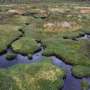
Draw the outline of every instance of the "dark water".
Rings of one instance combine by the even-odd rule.
[[[27,56],[24,56],[20,54],[17,54],[16,58],[14,60],[10,60],[10,61],[5,59],[4,55],[0,56],[0,68],[7,68],[13,65],[18,64],[28,64],[39,61],[43,59],[42,52],[38,52],[40,53],[36,53],[33,55],[31,60],[29,60]]]
[[[90,35],[86,34],[85,35],[78,38],[76,39],[79,40],[84,39],[85,40],[89,40],[90,39]]]
[[[62,90],[81,90],[80,83],[82,79],[78,79],[73,76],[72,77],[71,70],[72,66],[64,63],[63,61],[59,59],[54,56],[49,57],[52,59],[52,63],[59,67],[64,69],[66,72],[66,78],[64,82],[64,88],[63,86]],[[44,59],[42,58],[45,57],[41,54],[43,53],[43,48],[41,51],[36,53],[33,55],[31,60],[29,60],[27,56],[23,56],[19,54],[17,54],[16,58],[14,60],[10,61],[6,60],[4,56],[5,55],[0,56],[0,68],[6,68],[6,69],[11,66],[17,64],[29,64],[34,62],[38,62]],[[85,79],[90,83],[90,78],[82,78]]]

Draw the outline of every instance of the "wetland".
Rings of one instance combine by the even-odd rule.
[[[90,90],[90,16],[89,7],[90,7],[87,3],[83,4],[77,3],[74,4],[70,3],[65,3],[61,2],[63,3],[51,3],[45,4],[47,3],[40,4],[42,3],[34,4],[24,4],[4,5],[0,5],[0,90]],[[87,11],[89,12],[85,11],[82,14],[82,10],[89,10]]]

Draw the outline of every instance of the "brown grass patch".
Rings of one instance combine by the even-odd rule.
[[[75,22],[70,22],[64,21],[62,22],[52,22],[54,23],[50,22],[46,22],[44,25],[44,31],[47,32],[60,32],[71,31],[75,31],[80,29],[82,27]]]
[[[90,7],[81,7],[80,9],[80,13],[85,14],[90,14]]]

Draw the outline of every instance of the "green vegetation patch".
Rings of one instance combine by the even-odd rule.
[[[8,52],[4,55],[7,60],[12,60],[16,58],[16,54],[14,52],[10,51]]]
[[[63,70],[57,67],[50,63],[52,62],[47,59],[44,59],[46,60],[36,63],[30,64],[30,65],[28,64],[16,65],[6,71],[7,70],[0,70],[0,90],[8,90],[12,89],[15,90],[57,90],[57,89],[62,87],[64,83],[63,80],[63,76],[64,78],[65,74]]]
[[[78,65],[77,66],[73,66],[72,71],[73,75],[75,75],[77,77],[89,77],[90,75],[90,66],[86,66]]]
[[[88,46],[90,43],[90,41],[81,40],[79,41],[74,41],[69,39],[63,40],[65,39],[50,39],[52,40],[47,40],[45,41],[46,47],[45,52],[44,50],[44,55],[56,55],[63,59],[66,63],[69,63],[75,65],[77,64],[82,65],[90,65],[90,58],[89,53],[90,47]]]
[[[31,38],[27,37],[22,37],[22,38],[14,42],[12,45],[13,50],[19,53],[24,54],[34,54],[32,53],[38,49],[38,46],[35,40]]]
[[[6,50],[7,46],[14,40],[18,38],[21,34],[22,33],[18,31],[19,27],[10,25],[0,25],[0,52],[3,52],[1,51]]]
[[[7,18],[5,22],[6,23],[8,24],[20,26],[25,24],[26,23],[31,22],[28,20],[31,20],[31,17],[24,16],[18,15],[12,15],[12,16]]]
[[[90,83],[89,85],[88,81],[84,80],[81,81],[81,86],[82,90],[89,90],[90,86]]]

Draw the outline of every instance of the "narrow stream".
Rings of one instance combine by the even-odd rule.
[[[54,56],[52,57],[53,63],[54,64],[58,66],[63,68],[66,72],[66,78],[64,82],[64,86],[62,90],[81,90],[80,83],[81,79],[75,78],[76,77],[72,76],[71,71],[72,66],[64,63],[63,61]]]
[[[24,56],[20,54],[17,54],[16,58],[12,60],[7,60],[4,55],[1,55],[0,58],[0,68],[7,68],[16,64],[28,64],[39,61],[43,59],[42,52],[41,50],[40,52],[38,52],[33,55],[31,60],[27,58],[29,57],[25,56]]]

